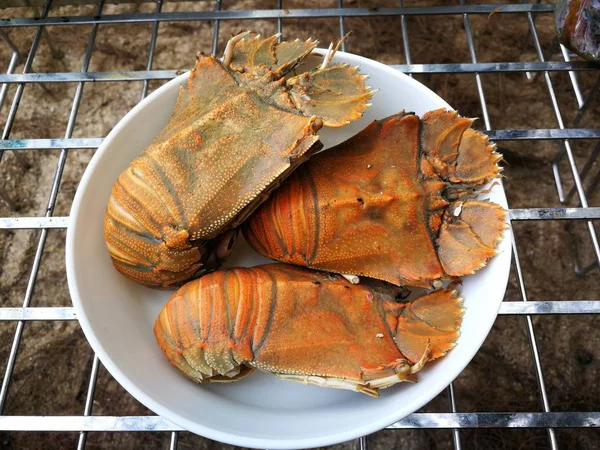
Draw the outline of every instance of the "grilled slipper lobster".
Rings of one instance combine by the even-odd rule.
[[[268,258],[321,270],[356,276],[361,275],[387,281],[394,284],[437,288],[442,286],[442,280],[468,275],[485,265],[488,259],[493,256],[505,225],[505,211],[497,204],[476,199],[478,192],[485,184],[498,177],[501,169],[497,164],[501,157],[485,135],[470,128],[472,120],[444,110],[427,112],[421,119],[415,114],[403,112],[373,123],[361,132],[340,145],[319,154],[303,165],[254,213],[244,228],[245,237],[257,252]]]
[[[396,299],[401,289],[374,279],[354,286],[341,276],[326,274],[295,266],[278,263],[249,268],[219,270],[183,285],[170,299],[155,322],[154,331],[158,344],[171,363],[185,375],[195,381],[233,382],[247,376],[254,368],[274,374],[281,379],[326,387],[354,390],[376,397],[381,389],[403,381],[413,381],[415,374],[429,361],[442,356],[454,346],[462,319],[461,300],[452,286],[421,297],[411,302],[401,302]]]
[[[330,62],[336,49],[330,49],[319,68],[291,77],[290,72],[300,66],[319,42],[311,40],[276,43],[278,35],[263,39],[249,31],[234,36],[228,43],[222,59],[200,54],[186,84],[181,87],[175,108],[167,125],[118,178],[113,187],[105,215],[105,240],[114,265],[121,273],[140,284],[152,287],[178,286],[191,279],[216,269],[231,252],[237,233],[234,229],[301,163],[322,147],[317,134],[321,127],[340,127],[361,116],[372,94],[357,68]]]
[[[313,157],[323,147],[317,134],[322,127],[340,127],[360,117],[373,93],[356,67],[330,63],[337,49],[331,46],[318,68],[293,75],[318,44],[313,40],[277,43],[278,35],[263,39],[251,32],[242,32],[229,41],[222,58],[199,55],[166,126],[118,178],[113,187],[105,215],[105,239],[115,268],[133,281],[151,287],[182,286],[171,297],[155,321],[154,332],[160,349],[178,370],[196,382],[234,382],[259,369],[289,381],[361,392],[376,397],[381,389],[403,381],[412,381],[425,364],[446,354],[456,344],[463,315],[462,302],[452,284],[441,290],[442,281],[473,273],[493,256],[504,226],[505,211],[496,204],[475,199],[485,185],[500,175],[499,156],[486,137],[470,128],[472,120],[444,110],[431,111],[422,117],[403,112],[374,123],[346,142]],[[243,222],[246,239],[262,255],[295,265],[279,263],[249,268],[217,270],[230,253]],[[411,301],[402,301],[405,285],[439,289]],[[333,273],[371,277],[358,286]],[[288,179],[267,201],[270,193]]]

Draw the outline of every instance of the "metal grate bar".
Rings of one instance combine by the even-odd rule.
[[[548,62],[521,62],[467,63],[425,64],[407,64],[389,65],[393,68],[404,73],[417,74],[456,73],[516,72],[571,71],[590,71],[597,70],[597,65],[586,62],[562,62],[550,61]],[[47,83],[86,82],[116,82],[150,80],[170,80],[183,73],[183,70],[145,70],[141,71],[73,72],[44,72],[17,74],[0,74],[0,83],[8,84],[23,83]],[[213,40],[213,52],[217,51]]]
[[[8,37],[4,31],[0,32],[0,37],[11,50],[11,58],[8,65],[7,74],[12,74],[20,58],[19,50],[16,47]],[[6,96],[8,88],[8,84],[3,84],[0,90],[0,108],[3,106]]]
[[[483,132],[489,136],[491,140],[498,141],[527,140],[600,139],[600,129],[533,129],[531,130],[491,130]],[[102,143],[104,138],[71,138],[69,139],[12,139],[0,140],[0,151],[5,150],[44,150],[61,149],[66,148],[71,150],[82,149],[97,149]],[[592,167],[585,166],[586,172]],[[592,156],[598,154],[597,149]]]
[[[25,307],[21,308],[0,308],[0,321],[37,321],[41,320],[48,321],[58,320],[60,321],[77,320],[76,314],[74,308],[70,307]]]
[[[400,17],[400,22],[405,58],[407,65],[411,65],[411,57],[409,41],[408,36],[407,25],[407,21],[406,17],[403,13]],[[403,7],[403,0],[399,0],[398,5],[399,7]],[[402,66],[393,66],[397,68]],[[408,75],[412,77],[412,73]],[[397,69],[400,70],[402,69]]]
[[[596,427],[600,426],[600,413],[576,412],[556,412],[552,413],[415,413],[386,428],[399,429],[426,428],[440,428],[444,429],[453,428],[533,428],[565,428]]]
[[[529,301],[525,302],[519,301],[504,301],[501,305],[499,314],[506,315],[543,315],[566,314],[596,314],[600,313],[600,300],[575,300],[573,301]]]
[[[343,39],[345,34],[344,27],[344,18],[341,14],[339,17],[339,21],[340,39],[341,40]],[[346,50],[347,52],[345,40],[344,42],[343,40],[341,46],[341,51],[345,52]],[[343,0],[338,0],[338,8],[341,9],[343,8]]]
[[[169,448],[169,450],[177,450],[178,444],[178,436],[179,432],[177,431],[172,431],[171,436]]]
[[[584,103],[583,97],[580,88],[577,78],[577,73],[570,71],[569,74],[573,88],[574,94],[580,110]],[[565,62],[569,63],[571,60],[569,53],[563,44],[559,44],[559,47],[565,61]]]
[[[480,99],[485,129],[487,130],[491,130],[491,126],[486,102],[481,79],[481,76],[479,72],[475,72],[475,78],[477,87],[478,95]],[[477,64],[477,60],[473,38],[472,32],[469,19],[468,14],[463,14],[463,22],[469,50],[471,58],[473,64]],[[461,5],[465,4],[465,0],[460,0]]]
[[[278,19],[277,17],[277,33],[280,35],[278,39],[278,42],[281,42],[282,28],[282,20],[280,16]],[[283,0],[277,0],[277,7],[279,10],[283,10]]]
[[[293,9],[245,10],[211,11],[196,11],[157,13],[118,14],[99,16],[72,16],[33,18],[18,18],[0,19],[0,28],[13,27],[41,26],[50,25],[56,26],[100,24],[105,23],[135,23],[161,21],[235,20],[281,19],[296,18],[326,18],[355,17],[406,16],[447,15],[466,14],[515,13],[537,12],[549,13],[554,11],[554,4],[507,4],[500,8],[496,5],[434,6],[409,7],[353,8]]]
[[[532,321],[530,316],[526,314],[525,318],[530,346],[537,378],[538,386],[541,395],[542,405],[545,412],[550,411],[545,385],[543,373],[540,360]],[[522,301],[527,302],[527,296],[515,240],[514,234],[511,234],[511,238],[513,250],[513,254],[520,292]],[[477,87],[481,105],[485,120],[485,129],[490,131],[491,125],[487,111],[487,106],[479,74],[476,74]],[[472,58],[474,63],[476,57],[475,52],[467,16],[465,14],[465,27],[467,31],[467,39],[471,53]],[[555,432],[552,428],[548,428],[547,430],[552,450],[558,450]]]
[[[44,149],[61,149],[65,148],[72,149],[94,149],[99,147],[102,143],[104,139],[102,138],[70,138],[66,139],[12,139],[0,140],[0,150],[21,150]]]
[[[529,341],[534,364],[537,382],[541,397],[543,411],[549,414],[550,410],[549,402],[546,390],[543,372],[532,321],[530,316],[526,314],[525,318]],[[515,271],[517,276],[521,298],[522,302],[528,302],[528,300],[516,243],[514,233],[511,236],[511,242],[513,253],[513,257],[515,264]],[[547,429],[551,447],[554,450],[558,448],[555,431],[551,428]]]
[[[530,130],[526,129],[522,130],[490,130],[484,131],[489,137],[491,139],[496,141],[513,140],[553,140],[576,139],[595,139],[600,138],[600,130],[596,129],[581,129],[572,128],[568,129],[540,129]]]
[[[218,41],[219,31],[220,22],[217,18],[214,23],[213,33],[212,50],[212,54],[215,55],[217,54]],[[216,7],[215,11],[218,11],[217,12],[221,10],[221,0],[217,0],[216,5]]]
[[[577,61],[573,62],[548,61],[543,63],[537,62],[492,62],[482,63],[478,62],[466,63],[449,63],[411,64],[407,62],[407,64],[390,65],[390,67],[403,72],[428,74],[439,73],[476,73],[489,72],[494,73],[503,72],[538,72],[546,70],[557,71],[590,71],[597,70],[597,66],[593,63]]]
[[[455,428],[464,429],[474,428],[481,429],[508,428],[565,428],[600,427],[600,413],[596,412],[510,413],[414,413],[386,428],[391,429],[451,429]],[[158,416],[5,416],[0,416],[0,431],[30,431],[77,432],[81,430],[89,432],[105,432],[184,431],[186,430]]]
[[[562,220],[569,219],[573,220],[588,219],[600,219],[600,207],[592,207],[588,208],[542,208],[520,209],[513,209],[509,210],[509,217],[511,221],[532,220]]]
[[[18,57],[10,41],[6,41],[12,51],[8,74],[0,74],[0,107],[10,84],[18,84],[0,145],[0,160],[5,150],[60,150],[60,157],[44,217],[14,217],[0,218],[0,229],[12,230],[27,229],[41,229],[22,308],[0,308],[0,321],[17,321],[17,326],[0,392],[0,415],[4,406],[24,326],[27,321],[65,321],[78,320],[73,307],[29,307],[35,286],[37,274],[49,229],[66,229],[69,223],[69,217],[52,217],[68,149],[96,149],[102,144],[103,138],[71,138],[84,82],[143,81],[141,97],[145,97],[151,80],[170,80],[183,72],[172,70],[151,70],[160,21],[214,20],[212,50],[216,54],[220,20],[249,19],[270,19],[277,22],[277,31],[282,32],[283,19],[324,17],[339,20],[340,36],[344,36],[347,17],[399,16],[406,64],[389,66],[408,74],[473,74],[481,104],[483,123],[490,138],[496,141],[531,140],[562,140],[566,144],[558,154],[553,168],[560,200],[564,203],[577,193],[582,201],[579,208],[509,209],[509,221],[552,220],[586,220],[596,258],[600,263],[600,252],[592,221],[600,219],[600,208],[588,208],[582,182],[589,173],[600,149],[598,145],[581,171],[577,170],[569,143],[570,139],[600,139],[600,128],[564,128],[549,72],[568,71],[575,97],[580,108],[573,126],[578,126],[600,84],[600,80],[584,100],[577,79],[578,72],[597,70],[598,66],[589,62],[571,61],[571,55],[561,46],[563,61],[546,61],[541,49],[532,14],[554,12],[553,4],[477,5],[466,5],[464,0],[459,0],[460,5],[407,7],[399,0],[397,8],[344,8],[343,0],[337,0],[337,8],[284,10],[283,0],[277,0],[277,9],[256,11],[240,10],[221,11],[221,0],[216,0],[215,11],[163,13],[161,0],[156,0],[156,13],[101,15],[101,6],[96,16],[47,17],[51,0],[47,0],[41,18],[0,19],[0,38],[5,39],[4,30],[13,27],[37,27],[22,74],[12,74]],[[459,429],[482,428],[528,427],[548,429],[551,447],[558,448],[553,428],[600,427],[600,412],[550,412],[549,403],[531,315],[578,314],[600,314],[600,300],[528,301],[516,242],[513,237],[514,262],[522,301],[503,301],[498,314],[521,316],[525,318],[544,413],[458,413],[453,384],[447,390],[450,413],[414,414],[388,427],[392,429],[431,428],[453,430],[454,448],[461,449]],[[145,71],[87,72],[91,50],[84,60],[84,66],[80,73],[29,73],[45,25],[92,25],[93,35],[99,24],[148,23],[153,27]],[[557,128],[520,130],[492,130],[482,83],[482,73],[518,73],[543,72],[557,120]],[[106,431],[171,431],[170,449],[177,449],[179,427],[159,417],[151,416],[100,417],[91,415],[95,388],[100,362],[94,354],[83,416],[71,417],[0,416],[0,431],[63,431],[80,433],[78,449],[84,450],[87,432]],[[25,85],[29,83],[51,83],[72,82],[78,84],[64,139],[8,139]],[[533,62],[496,62],[478,63],[468,14],[507,13],[526,14],[532,39],[540,60]],[[455,64],[412,64],[406,23],[410,16],[462,14],[471,62]],[[557,161],[566,154],[576,187],[564,198]],[[356,441],[360,450],[367,450],[367,440],[365,436]],[[591,191],[600,180],[599,173],[591,179]],[[15,204],[5,194],[8,204]],[[0,197],[5,195],[0,185]]]
[[[0,415],[3,412],[10,384],[16,358],[24,327],[24,321],[18,321],[5,370],[4,376],[0,390]],[[47,230],[42,230],[39,244],[36,250],[34,261],[27,284],[26,292],[23,303],[23,307],[28,307],[32,297],[36,278],[44,247],[42,242],[45,238]],[[17,88],[6,123],[4,130],[2,134],[2,139],[6,139],[9,137],[14,119],[23,93],[24,85],[20,84]],[[26,72],[30,70],[35,54],[37,50],[42,32],[41,26],[36,30],[23,71]],[[52,0],[47,0],[42,13],[42,17],[46,17],[50,9]],[[4,152],[0,151],[0,161]]]
[[[542,208],[520,209],[512,209],[508,211],[509,220],[514,221],[547,220],[596,220],[600,219],[600,207],[590,207],[588,208]],[[67,228],[69,221],[69,217],[10,217],[8,218],[0,218],[0,229],[62,229]]]
[[[570,144],[568,140],[564,140],[564,146],[560,151],[566,153],[574,182],[580,203],[583,208],[587,208],[588,204],[584,189]],[[550,98],[555,114],[559,129],[564,129],[564,124],[552,82],[549,72],[545,71],[544,75]],[[600,247],[596,233],[592,221],[587,221],[587,227],[596,261],[600,266]],[[527,13],[527,17],[538,57],[541,62],[545,60],[535,25],[533,21],[531,13]],[[560,187],[559,196],[562,190]]]
[[[506,300],[501,304],[499,315],[535,315],[580,314],[600,314],[600,300],[574,300],[530,301],[526,302]],[[77,316],[74,308],[70,307],[36,307],[14,308],[7,307],[5,308],[0,308],[0,321],[15,321],[19,320],[28,321],[50,321],[57,320],[64,321],[77,320]]]
[[[154,57],[156,43],[158,31],[159,22],[155,21],[152,26],[151,38],[149,46],[149,50],[147,62],[146,67],[146,72],[151,70]],[[144,80],[140,101],[146,97],[148,90],[148,80]],[[161,13],[163,5],[163,0],[157,0],[157,13]]]
[[[84,409],[84,417],[91,416],[92,411],[93,401],[99,368],[100,363],[98,357],[94,353],[93,359],[92,366],[88,388],[86,397],[86,401]],[[87,431],[80,431],[77,449],[82,450],[85,448],[87,440]]]
[[[452,413],[457,413],[456,401],[456,397],[455,395],[453,382],[447,387],[449,406]],[[452,431],[454,448],[457,450],[461,450],[462,448],[459,430],[458,428],[453,428]]]
[[[0,229],[62,229],[67,228],[69,219],[69,217],[21,217],[19,218],[0,218]]]
[[[174,70],[147,70],[143,71],[127,71],[105,72],[92,72],[40,73],[16,74],[0,74],[0,83],[43,83],[66,82],[98,82],[96,81],[109,82],[140,81],[145,80],[167,80],[175,78],[181,72]]]

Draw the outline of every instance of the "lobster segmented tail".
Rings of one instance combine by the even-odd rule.
[[[414,364],[419,363],[425,353],[428,353],[427,360],[434,360],[444,355],[454,347],[459,336],[463,313],[462,300],[452,284],[448,288],[438,290],[426,295],[422,296],[407,304],[398,317],[398,323],[394,340],[398,348],[407,359]]]
[[[474,199],[485,184],[499,177],[502,169],[498,164],[502,157],[485,134],[471,128],[474,120],[459,116],[456,112],[439,109],[425,114],[422,119],[421,145],[426,157],[421,167],[429,165],[446,184],[445,195],[449,203],[442,214],[433,215],[440,231],[436,241],[440,262],[445,273],[452,277],[472,274],[496,254],[496,247],[506,226],[505,221],[506,211],[497,204]]]
[[[318,206],[315,197],[309,171],[302,166],[290,176],[289,180],[282,185],[266,204],[255,212],[251,220],[247,221],[243,228],[244,237],[257,252],[266,257],[293,264],[305,265],[314,258],[318,244],[318,237],[320,230]]]
[[[198,274],[202,266],[200,249],[190,243],[187,231],[177,229],[177,221],[181,219],[170,214],[178,208],[156,208],[155,205],[163,203],[169,195],[161,195],[160,189],[165,189],[162,194],[168,191],[160,184],[158,190],[150,187],[147,180],[157,178],[151,164],[140,164],[144,161],[135,161],[139,163],[124,171],[113,186],[105,214],[104,229],[106,243],[116,269],[129,278],[143,285],[151,287],[163,287],[180,285],[187,280]]]
[[[174,294],[163,308],[155,322],[154,331],[158,345],[172,365],[194,381],[228,382],[240,380],[253,370],[245,365],[252,361],[257,350],[266,337],[273,309],[273,282],[265,271],[258,269],[237,269],[216,271],[186,284]]]

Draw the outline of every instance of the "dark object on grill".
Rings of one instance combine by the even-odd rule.
[[[555,12],[555,17],[558,36],[561,43],[574,52],[588,60],[596,62],[600,62],[600,0],[557,0]]]

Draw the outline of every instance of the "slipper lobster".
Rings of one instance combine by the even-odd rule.
[[[372,279],[355,286],[339,275],[330,275],[291,265],[276,263],[246,269],[240,268],[219,270],[187,283],[172,295],[155,322],[154,331],[159,346],[172,365],[193,381],[233,382],[245,377],[254,369],[271,373],[284,380],[333,388],[353,390],[377,397],[379,390],[403,381],[414,381],[414,375],[429,361],[443,356],[455,345],[463,313],[460,298],[452,285],[408,302],[397,301],[403,289]]]
[[[186,84],[181,87],[175,108],[167,124],[144,151],[122,172],[113,186],[106,210],[104,225],[106,243],[115,268],[134,282],[151,287],[179,286],[189,280],[218,268],[232,250],[237,234],[236,227],[301,163],[322,147],[317,133],[321,127],[340,127],[360,117],[372,95],[357,67],[330,63],[337,47],[326,54],[322,64],[315,69],[293,76],[289,73],[301,65],[319,42],[311,40],[277,43],[278,35],[264,39],[246,30],[230,39],[221,59],[200,54]]]
[[[403,112],[373,123],[349,140],[317,155],[298,169],[252,216],[244,226],[244,236],[257,252],[271,259],[335,273],[376,278],[398,285],[439,288],[443,281],[467,275],[482,267],[496,252],[497,244],[505,227],[505,211],[497,204],[476,199],[478,193],[486,184],[499,176],[501,156],[485,135],[470,128],[472,120],[444,110],[427,112],[421,119],[415,114]]]

